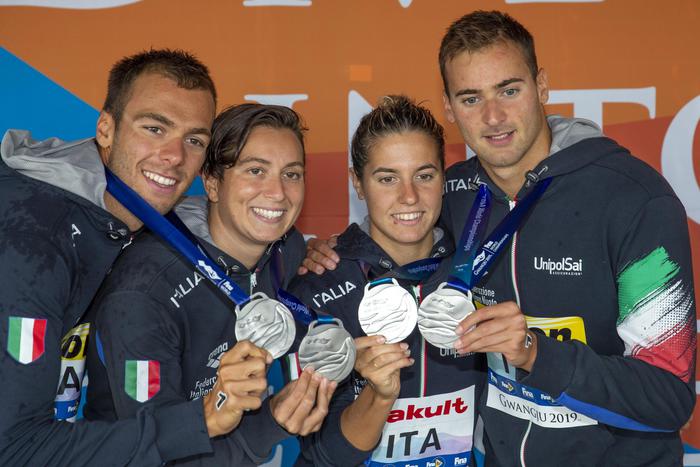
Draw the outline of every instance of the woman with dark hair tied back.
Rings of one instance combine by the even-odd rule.
[[[332,400],[329,414],[320,431],[302,439],[302,451],[298,464],[338,466],[373,465],[405,465],[440,459],[448,465],[467,465],[471,458],[475,399],[484,378],[475,355],[463,356],[427,344],[416,327],[416,306],[446,278],[450,264],[449,257],[453,252],[453,242],[436,223],[441,211],[444,165],[444,136],[442,128],[427,108],[402,95],[390,95],[382,98],[376,108],[363,117],[352,140],[351,153],[353,165],[349,172],[358,197],[366,202],[368,215],[362,225],[352,224],[339,236],[335,252],[341,257],[336,269],[297,277],[292,283],[290,290],[304,301],[341,320],[356,340],[357,358],[351,378],[341,385]]]
[[[237,319],[233,304],[215,285],[202,277],[182,255],[148,232],[129,248],[111,274],[95,304],[97,331],[106,361],[89,367],[90,375],[107,372],[109,386],[91,386],[92,410],[103,418],[132,418],[140,405],[168,405],[177,401],[203,398],[213,389],[220,374],[232,375],[231,397],[221,392],[218,397],[206,399],[217,407],[232,403],[242,416],[238,426],[228,435],[211,440],[211,453],[185,460],[187,464],[252,466],[267,461],[274,445],[293,434],[306,435],[320,428],[336,384],[309,369],[274,395],[265,399],[268,388],[266,373],[273,354],[245,340],[237,343],[235,328]],[[249,103],[227,108],[215,119],[202,173],[206,196],[185,198],[174,210],[210,256],[247,295],[261,292],[274,299],[279,288],[286,288],[306,252],[302,236],[293,226],[303,206],[305,160],[303,135],[305,130],[297,114],[287,107]],[[124,359],[153,362],[158,374],[158,384],[149,386],[147,396],[141,397],[123,389],[130,385]]]

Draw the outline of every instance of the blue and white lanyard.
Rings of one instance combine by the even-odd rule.
[[[466,222],[454,260],[451,274],[448,279],[448,285],[465,292],[469,291],[488,272],[488,268],[508,244],[510,240],[520,227],[529,211],[544,193],[552,181],[551,177],[539,181],[534,187],[499,223],[487,238],[475,249],[474,247],[483,235],[490,213],[490,195],[486,186],[481,185]]]

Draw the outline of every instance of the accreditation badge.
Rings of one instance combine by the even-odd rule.
[[[417,306],[414,297],[406,290],[400,286],[394,278],[378,284],[369,283],[365,286],[364,295],[358,307],[358,319],[362,328],[366,335],[381,335],[385,337],[387,343],[395,343],[401,341],[411,334],[416,325],[417,319]]]
[[[81,394],[83,383],[83,378],[85,371],[87,343],[90,327],[90,323],[84,323],[72,328],[61,340],[61,368],[55,401],[55,419],[74,422],[76,417],[81,398]]]
[[[278,301],[270,298],[262,292],[257,292],[251,296],[249,301],[245,303],[243,307],[236,306],[236,314],[235,333],[237,341],[249,340],[257,346],[265,349],[276,359],[285,354],[289,349],[294,341],[296,330],[293,316],[287,307]]]
[[[433,346],[444,349],[452,349],[457,337],[455,330],[462,320],[475,311],[471,291],[464,292],[447,286],[447,282],[442,282],[436,290],[424,298],[419,308],[417,322],[420,333]]]
[[[394,404],[385,424],[379,444],[365,464],[370,467],[449,466],[468,466],[473,444],[474,414],[474,398],[475,390],[472,386],[450,393],[422,397],[398,399]]]
[[[310,366],[318,373],[332,381],[341,382],[350,374],[354,366],[356,355],[356,351],[353,338],[344,328],[340,320],[335,317],[332,321],[323,323],[317,320],[310,323],[307,335],[301,341],[298,353],[299,363],[302,369]]]

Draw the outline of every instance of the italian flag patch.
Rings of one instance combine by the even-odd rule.
[[[139,402],[143,402],[147,401],[157,394],[160,388],[160,365],[158,361],[150,360],[127,360],[125,363],[125,391],[130,397]]]
[[[45,347],[46,319],[35,319],[9,316],[9,321],[7,345],[8,352],[14,359],[23,364],[28,364],[35,361],[43,355]]]

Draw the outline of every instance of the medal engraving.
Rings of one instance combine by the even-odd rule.
[[[363,330],[368,335],[381,335],[385,337],[387,343],[394,343],[399,342],[411,334],[416,325],[417,317],[417,306],[415,300],[410,293],[401,287],[395,279],[391,279],[391,283],[386,283],[370,287],[370,283],[365,286],[365,292],[358,308],[358,319]]]
[[[299,361],[302,369],[310,366],[318,373],[332,381],[340,382],[346,378],[354,367],[356,352],[353,338],[344,328],[340,319],[334,318],[332,323],[325,323],[321,324],[317,321],[313,321],[309,326],[307,334],[301,342],[298,353]]]
[[[269,351],[275,360],[286,353],[293,343],[296,331],[294,319],[288,308],[280,302],[270,298],[261,291],[252,295],[249,301],[242,307],[236,307],[236,315],[235,334],[238,341],[249,339],[253,344]]]
[[[418,311],[418,318],[417,323],[420,332],[425,339],[435,347],[446,349],[452,349],[457,337],[455,330],[461,321],[475,310],[470,291],[467,296],[461,291],[444,287],[448,284],[444,282],[423,300]]]

